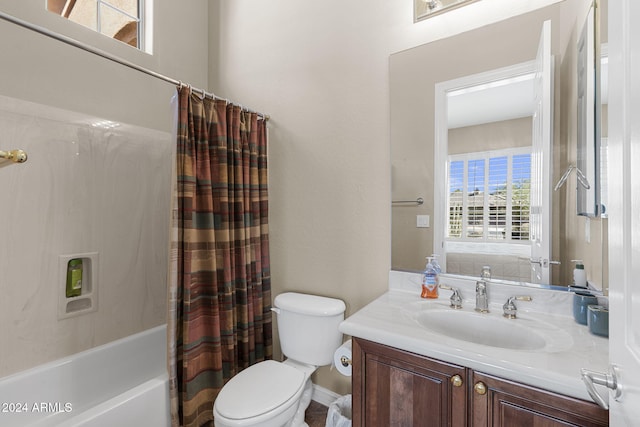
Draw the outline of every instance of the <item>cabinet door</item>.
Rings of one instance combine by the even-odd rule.
[[[583,427],[608,425],[608,411],[603,410],[594,403],[565,396],[501,379],[474,371],[471,376],[472,393],[470,407],[473,427],[510,427],[515,426],[524,427],[579,426]]]
[[[359,339],[353,339],[353,425],[362,427],[419,426],[467,426],[467,401],[466,368],[438,361],[422,356]]]

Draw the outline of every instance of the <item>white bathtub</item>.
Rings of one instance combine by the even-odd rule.
[[[50,426],[123,427],[155,426],[160,427],[170,425],[168,379],[166,364],[166,324],[122,339],[0,379],[0,427]]]

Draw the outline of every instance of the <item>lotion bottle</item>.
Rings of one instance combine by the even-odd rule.
[[[582,260],[571,260],[577,264],[576,265],[573,271],[573,276],[574,286],[578,287],[582,287],[587,288],[587,280],[583,262]]]

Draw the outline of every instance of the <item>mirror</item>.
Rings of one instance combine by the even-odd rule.
[[[444,83],[531,63],[536,57],[543,21],[550,21],[553,61],[553,106],[550,162],[544,162],[548,189],[557,182],[570,165],[577,163],[577,82],[578,42],[591,2],[587,0],[565,0],[558,3],[484,27],[393,54],[390,58],[391,172],[393,202],[410,202],[422,197],[425,203],[392,203],[392,270],[423,271],[426,256],[444,251],[444,242],[439,241],[435,233],[439,221],[445,224],[446,208],[440,210],[437,205],[450,197],[440,183],[442,175],[437,170],[445,170],[445,177],[453,173],[450,168],[452,157],[446,165],[436,159],[436,135],[443,132],[441,122],[437,122],[436,86]],[[550,232],[549,257],[547,261],[548,277],[540,283],[566,286],[572,283],[573,259],[583,260],[590,285],[600,289],[605,288],[606,244],[606,218],[578,216],[576,212],[576,175],[572,174],[558,191],[550,191],[549,197],[551,209],[546,220]],[[515,117],[459,124],[446,131],[448,141],[466,141],[447,144],[447,156],[466,156],[460,146],[474,146],[490,161],[492,151],[499,149],[518,150],[503,144],[510,140],[525,146],[531,146],[532,120],[529,114]],[[495,257],[491,260],[493,277],[520,282],[533,282],[531,258],[527,252],[503,261]],[[448,264],[443,271],[450,273],[478,276],[486,260],[467,247],[454,257],[447,253]],[[512,227],[507,233],[503,226],[485,229],[485,235],[517,237],[524,234],[527,224],[523,221],[519,227]],[[476,101],[485,111],[490,108],[486,101]],[[468,197],[477,190],[465,188]],[[480,92],[478,86],[465,88]],[[539,209],[534,207],[530,214],[535,215]],[[535,163],[535,154],[530,162]]]

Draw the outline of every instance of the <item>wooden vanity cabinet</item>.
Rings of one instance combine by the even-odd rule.
[[[467,368],[364,340],[354,337],[352,350],[353,364],[353,427],[422,426],[523,427],[580,426],[608,426],[608,412],[593,403],[550,392],[477,372]]]
[[[501,426],[505,427],[514,426],[539,426],[543,427],[560,426],[578,426],[582,427],[609,426],[608,411],[604,410],[594,403],[581,400],[477,372],[470,370],[470,384],[473,388],[470,394],[471,400],[469,410],[472,416],[472,426],[477,427]]]
[[[353,367],[352,416],[353,426],[379,427],[430,426],[436,427],[447,426],[466,426],[467,415],[468,389],[466,382],[467,371],[464,367],[435,360],[408,352],[360,339],[353,339],[352,353]]]

